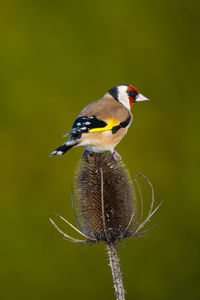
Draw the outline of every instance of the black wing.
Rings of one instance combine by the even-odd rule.
[[[95,115],[94,115],[90,117],[84,116],[78,117],[75,121],[73,125],[72,130],[63,136],[72,135],[72,138],[80,138],[82,134],[82,133],[86,133],[90,130],[94,128],[102,128],[106,126],[107,124],[107,123],[101,120],[97,119]]]
[[[131,120],[131,116],[130,116],[123,122],[122,122],[118,125],[113,127],[112,130],[112,134],[114,134],[121,128],[126,128],[129,124]]]

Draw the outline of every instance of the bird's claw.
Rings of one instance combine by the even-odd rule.
[[[115,161],[120,160],[122,160],[122,158],[118,152],[117,151],[113,151],[113,153],[111,153],[111,155]]]

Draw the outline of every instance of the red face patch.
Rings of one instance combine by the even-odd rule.
[[[130,106],[132,106],[134,102],[134,98],[130,97],[128,97],[129,99]]]
[[[132,105],[135,101],[137,94],[139,93],[137,89],[134,87],[130,85],[127,87],[127,91],[130,105],[131,107]]]
[[[130,85],[127,87],[127,91],[132,90],[137,93],[138,93],[138,90],[134,87]]]

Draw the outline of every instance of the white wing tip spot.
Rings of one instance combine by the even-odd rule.
[[[63,154],[63,152],[61,151],[57,151],[57,153],[55,153],[59,156],[62,156]]]
[[[50,153],[50,156],[54,155],[58,152],[56,151],[52,151],[54,152]]]

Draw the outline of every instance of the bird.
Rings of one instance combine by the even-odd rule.
[[[73,123],[72,130],[63,135],[64,137],[71,136],[66,142],[50,153],[50,156],[54,155],[61,156],[69,150],[76,147],[81,146],[85,147],[85,152],[98,152],[96,153],[110,152],[114,158],[121,157],[114,149],[126,134],[132,122],[133,118],[131,111],[131,108],[134,103],[142,101],[146,101],[150,100],[142,94],[133,86],[129,84],[118,84],[107,91],[107,93],[100,99],[86,106],[80,113]]]

